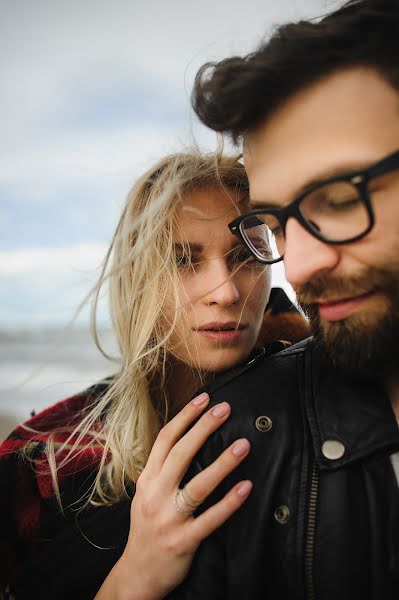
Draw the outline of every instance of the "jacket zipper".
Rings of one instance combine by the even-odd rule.
[[[315,600],[315,595],[313,575],[314,551],[315,537],[317,504],[318,494],[319,473],[315,461],[313,464],[310,492],[308,514],[308,522],[305,549],[305,577],[307,594],[306,595],[306,600]]]

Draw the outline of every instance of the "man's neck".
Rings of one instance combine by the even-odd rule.
[[[391,404],[397,420],[399,420],[399,372],[397,371],[386,378],[385,383],[386,389],[391,402]]]

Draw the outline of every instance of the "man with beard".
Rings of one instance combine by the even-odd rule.
[[[251,211],[229,224],[256,259],[268,265],[283,259],[287,278],[294,287],[300,304],[309,316],[314,338],[267,358],[259,357],[210,387],[212,401],[228,400],[232,406],[232,417],[203,448],[191,470],[205,469],[231,440],[244,435],[251,441],[251,454],[232,477],[203,506],[213,503],[237,478],[253,480],[254,490],[241,511],[202,544],[187,580],[175,598],[205,599],[238,598],[349,600],[391,600],[399,598],[399,427],[399,54],[399,6],[396,0],[353,0],[321,20],[280,26],[270,41],[245,58],[232,58],[203,67],[197,77],[193,97],[194,109],[205,124],[243,142],[243,152],[250,183]],[[187,514],[199,499],[188,495]]]

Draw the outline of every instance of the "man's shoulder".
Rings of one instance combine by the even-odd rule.
[[[266,455],[271,456],[278,447],[278,452],[288,451],[292,444],[299,445],[302,438],[306,385],[303,366],[309,351],[312,347],[312,341],[310,337],[294,345],[284,347],[276,343],[259,350],[245,363],[224,374],[206,388],[211,398],[211,405],[225,401],[231,405],[231,414],[225,423],[212,434],[197,455],[194,470],[199,470],[210,464],[219,454],[235,440],[245,437],[251,443],[253,459],[246,459],[246,470],[255,472],[259,466],[255,456]]]
[[[298,364],[312,345],[312,337],[292,345],[279,341],[273,342],[262,348],[256,350],[246,362],[222,374],[204,389],[209,393],[212,399],[216,399],[222,394],[232,394],[233,400],[235,396],[255,390],[262,394],[271,385],[284,385],[284,380],[288,383],[298,368]]]

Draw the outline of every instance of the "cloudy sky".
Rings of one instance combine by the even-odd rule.
[[[0,71],[1,75],[0,122],[0,328],[14,329],[66,324],[93,281],[127,191],[138,175],[164,154],[181,149],[195,139],[206,149],[214,149],[215,137],[198,123],[190,110],[189,96],[194,75],[202,63],[253,49],[274,24],[303,17],[316,16],[337,5],[333,0],[183,0],[68,0],[0,0]]]

